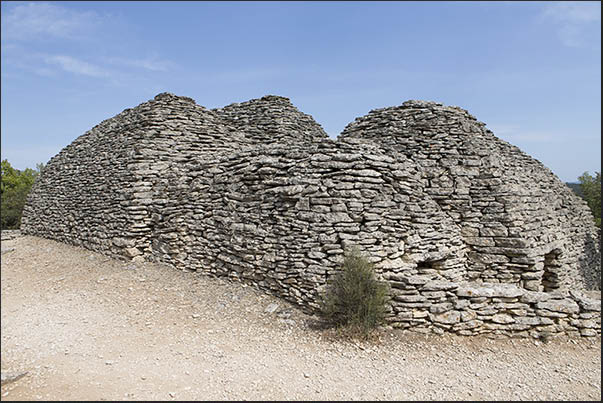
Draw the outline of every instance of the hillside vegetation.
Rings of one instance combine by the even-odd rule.
[[[43,170],[43,164],[38,164],[36,171],[27,167],[24,171],[13,168],[6,158],[1,163],[1,229],[19,229],[22,212],[29,193],[37,175]]]

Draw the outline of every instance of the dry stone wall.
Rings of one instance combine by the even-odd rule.
[[[600,249],[591,214],[584,201],[577,196],[548,169],[516,147],[497,138],[465,110],[432,102],[408,101],[400,106],[375,110],[347,126],[340,137],[369,139],[393,153],[402,153],[423,167],[426,191],[459,225],[469,250],[468,255],[471,262],[467,279],[516,284],[533,291],[600,287],[596,271],[600,271]]]
[[[413,164],[402,156],[398,159],[385,155],[375,146],[358,151],[354,144],[338,143],[326,138],[310,147],[281,146],[260,146],[251,150],[217,155],[215,159],[184,167],[179,167],[168,173],[165,183],[156,187],[157,195],[168,195],[167,199],[172,201],[166,208],[160,205],[153,215],[158,219],[153,223],[153,242],[149,254],[160,260],[180,267],[248,280],[300,304],[317,307],[317,291],[339,267],[346,247],[357,245],[382,269],[415,269],[418,262],[427,261],[439,262],[437,278],[453,280],[462,279],[465,270],[464,247],[458,229],[433,201],[423,197],[420,175]]]
[[[134,183],[133,173],[127,168],[131,161],[129,153],[136,145],[138,137],[144,130],[144,116],[130,111],[125,111],[114,118],[101,123],[66,147],[48,162],[42,174],[36,179],[29,197],[29,201],[24,208],[21,226],[24,234],[34,234],[67,243],[105,252],[119,254],[123,245],[113,244],[113,240],[121,237],[125,228],[136,224],[128,208],[129,201],[135,197],[132,191]]]
[[[147,224],[150,220],[147,209],[150,181],[156,178],[172,164],[180,164],[208,153],[234,149],[245,140],[234,129],[223,126],[220,119],[212,112],[196,104],[192,99],[185,97],[176,97],[170,94],[159,94],[154,100],[144,103],[133,109],[127,109],[113,118],[104,121],[78,138],[50,160],[32,188],[29,201],[24,208],[22,226],[26,231],[60,241],[118,255],[133,257],[141,254],[137,247],[148,242]]]
[[[537,337],[551,333],[600,334],[600,300],[589,299],[583,290],[600,287],[600,240],[587,207],[549,171],[538,162],[495,137],[463,109],[412,100],[399,107],[376,110],[350,124],[337,141],[331,140],[311,117],[298,111],[287,98],[270,96],[211,110],[196,105],[192,99],[164,93],[93,128],[52,158],[35,183],[23,214],[22,231],[126,258],[158,261],[183,269],[225,276],[252,284],[310,310],[318,308],[318,296],[329,278],[338,271],[347,247],[356,246],[377,265],[378,275],[392,286],[388,320],[397,327],[434,332],[450,331],[466,335],[490,333]]]

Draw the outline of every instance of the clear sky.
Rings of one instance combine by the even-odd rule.
[[[497,135],[541,161],[564,181],[575,181],[584,172],[601,172],[601,2],[13,2],[1,1],[1,157],[20,170],[47,161],[61,149],[101,121],[148,100],[165,91],[194,98],[198,104],[212,108],[271,94],[289,97],[298,109],[313,116],[334,139],[349,122],[375,108],[398,105],[409,99],[431,100],[465,108]]]

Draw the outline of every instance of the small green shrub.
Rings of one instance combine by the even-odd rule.
[[[346,253],[342,269],[332,280],[328,282],[326,290],[321,299],[321,313],[326,320],[339,328],[344,328],[348,334],[366,336],[375,328],[384,322],[387,309],[389,288],[387,284],[379,281],[375,278],[374,265],[361,255],[359,249],[353,248]]]

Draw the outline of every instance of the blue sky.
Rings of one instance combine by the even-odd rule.
[[[462,107],[486,124],[495,134],[540,160],[564,181],[575,181],[584,171],[601,172],[601,2],[34,2],[1,2],[1,157],[20,170],[46,161],[96,124],[165,91],[194,98],[198,104],[211,108],[272,94],[289,97],[296,107],[314,117],[333,138],[350,122],[376,108],[397,105],[409,99],[429,100]]]

